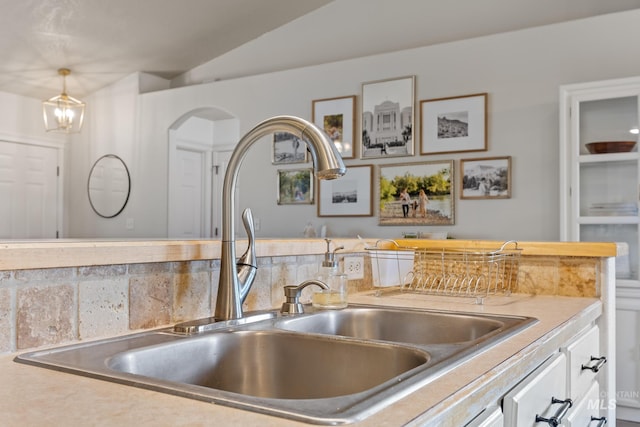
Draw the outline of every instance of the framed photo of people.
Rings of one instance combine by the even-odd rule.
[[[414,120],[414,92],[415,76],[408,76],[399,78],[362,83],[361,138],[360,159],[392,157],[397,156],[410,156],[414,154],[413,124]]]
[[[362,165],[358,166],[349,166],[345,175],[339,179],[331,180],[318,180],[318,216],[323,217],[356,216],[373,216],[373,196],[372,192],[373,170],[373,165]]]
[[[379,225],[454,225],[454,160],[443,160],[430,162],[402,164],[379,165],[378,183]]]
[[[478,158],[474,159],[463,159],[460,161],[461,189],[461,199],[506,199],[511,197],[511,156],[503,157]]]
[[[343,159],[351,159],[355,158],[354,142],[355,140],[355,103],[356,95],[333,98],[321,99],[312,101],[312,122],[327,133],[337,148]]]
[[[460,152],[487,151],[487,93],[479,93],[470,95],[424,100],[420,102],[421,154],[434,154]]]

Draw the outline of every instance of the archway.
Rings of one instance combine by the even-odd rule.
[[[228,112],[216,107],[206,107],[192,110],[179,117],[169,128],[168,223],[167,234],[169,238],[207,238],[220,236],[221,210],[220,204],[223,179],[229,157],[239,138],[239,123],[237,118]]]

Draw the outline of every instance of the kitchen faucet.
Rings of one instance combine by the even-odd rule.
[[[303,119],[292,116],[276,116],[259,123],[239,141],[230,158],[223,182],[222,199],[222,226],[221,263],[217,298],[214,316],[216,320],[229,320],[243,318],[242,305],[254,281],[257,269],[254,239],[253,219],[249,208],[243,212],[243,222],[248,235],[249,244],[247,250],[236,263],[235,236],[235,190],[239,168],[249,148],[260,139],[275,132],[287,132],[305,141],[312,157],[315,174],[320,179],[334,179],[346,174],[346,166],[332,141],[325,133],[313,124]]]

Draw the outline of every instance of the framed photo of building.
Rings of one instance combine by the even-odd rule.
[[[401,156],[410,156],[414,154],[413,130],[414,116],[414,89],[415,75],[400,78],[362,83],[361,138],[360,155],[361,159]]]
[[[379,211],[379,225],[454,225],[454,183],[453,160],[431,162],[402,164],[379,165],[378,183]]]
[[[487,151],[487,93],[476,94],[454,97],[424,100],[420,102],[421,154],[434,154],[458,152]]]
[[[355,132],[355,103],[356,95],[342,97],[322,99],[312,101],[312,122],[317,126],[324,130],[331,138],[343,159],[350,159],[355,158],[354,150]]]
[[[345,175],[339,179],[331,180],[318,180],[318,187],[319,193],[318,198],[318,217],[357,216],[373,216],[373,198],[372,191],[373,169],[373,165],[362,165],[360,166],[349,166]]]
[[[313,204],[314,200],[313,173],[312,168],[306,169],[290,169],[277,171],[277,202],[279,205],[290,204]]]
[[[278,165],[283,164],[305,163],[308,161],[307,146],[303,140],[292,134],[285,132],[275,132],[273,137],[272,158],[272,164]]]
[[[462,159],[460,168],[461,180],[461,199],[506,199],[511,197],[511,156],[497,157],[473,159]]]

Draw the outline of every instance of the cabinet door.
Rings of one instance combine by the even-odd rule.
[[[597,382],[593,382],[583,399],[575,402],[574,408],[567,417],[566,422],[566,427],[595,427],[601,420],[594,420],[600,417],[600,407],[604,405],[604,399],[601,399],[599,395],[599,386]]]
[[[569,369],[567,377],[567,382],[569,397],[575,402],[582,398],[586,393],[595,379],[598,372],[603,363],[611,363],[605,359],[600,361],[599,330],[598,326],[593,326],[587,331],[561,350],[567,355]]]
[[[617,405],[634,409],[628,413],[634,413],[633,418],[626,414],[624,419],[633,419],[636,423],[640,421],[640,347],[638,340],[640,333],[640,290],[620,290],[618,292],[616,304],[616,365]]]
[[[566,356],[562,353],[558,353],[538,368],[504,397],[503,406],[505,426],[514,427],[539,427],[544,424],[536,422],[537,417],[549,418],[555,415],[562,405],[552,403],[553,399],[566,400],[566,384],[567,362]]]
[[[561,91],[563,108],[561,116],[561,239],[571,241],[620,242],[628,253],[624,258],[619,257],[616,271],[618,279],[638,281],[639,277],[639,224],[638,208],[640,179],[639,168],[640,157],[637,144],[639,119],[640,79],[630,81],[564,87]]]

